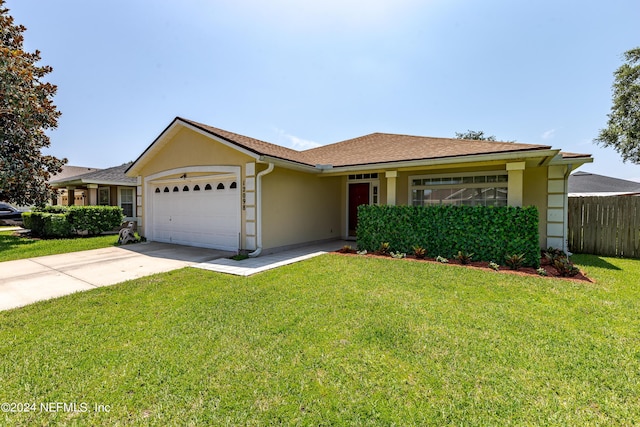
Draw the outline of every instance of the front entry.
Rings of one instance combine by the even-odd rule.
[[[349,231],[348,233],[350,237],[356,237],[357,221],[357,207],[363,204],[368,205],[370,202],[369,195],[370,197],[370,183],[355,183],[349,184],[348,199],[349,206],[348,227]]]

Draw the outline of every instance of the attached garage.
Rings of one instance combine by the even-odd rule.
[[[150,213],[147,232],[152,240],[162,242],[233,251],[239,248],[241,225],[241,195],[236,175],[224,174],[187,179],[185,173],[183,178],[154,179],[147,183],[147,194],[150,195],[147,208]]]

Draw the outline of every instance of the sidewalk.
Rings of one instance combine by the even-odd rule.
[[[289,264],[297,262],[317,256],[340,249],[345,245],[350,245],[355,246],[355,242],[351,242],[340,240],[333,241],[311,245],[257,257],[238,261],[226,258],[221,258],[197,264],[191,265],[191,267],[222,273],[243,276],[248,276]]]

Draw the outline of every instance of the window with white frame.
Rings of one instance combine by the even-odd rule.
[[[508,177],[506,171],[488,172],[460,175],[429,175],[413,176],[409,178],[411,202],[415,206],[423,206],[443,204],[470,206],[507,206],[507,193]]]
[[[133,208],[134,210],[134,189],[130,188],[119,188],[119,205],[123,210],[125,217],[134,217]]]

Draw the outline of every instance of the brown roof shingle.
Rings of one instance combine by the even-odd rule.
[[[375,133],[303,151],[299,151],[238,134],[180,117],[177,117],[167,129],[173,126],[176,122],[192,126],[203,132],[221,139],[255,154],[280,159],[313,167],[317,165],[330,165],[335,167],[365,166],[374,164],[451,158],[487,154],[527,152],[551,150],[552,146],[506,142],[500,142],[427,137],[384,133]],[[156,139],[134,163],[127,172],[136,166],[158,139]]]
[[[316,164],[331,164],[335,166],[349,166],[392,162],[442,158],[484,154],[551,149],[551,146],[503,142],[499,142],[445,138],[439,138],[381,133],[375,133],[368,135],[303,151],[306,155],[313,159]]]
[[[315,164],[305,153],[274,144],[224,130],[179,117],[180,120],[218,137],[233,143],[257,154],[265,155],[314,166]]]
[[[455,139],[451,138],[440,138],[382,133],[375,133],[303,151],[298,151],[252,138],[182,118],[179,119],[209,133],[217,136],[242,147],[257,154],[265,155],[313,166],[320,164],[332,165],[336,167],[362,165],[402,161],[421,160],[484,154],[551,149],[551,146],[518,143]]]

